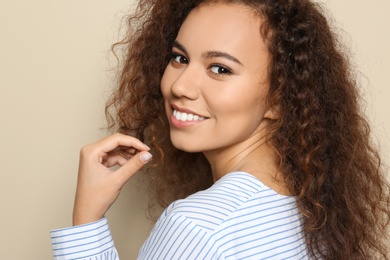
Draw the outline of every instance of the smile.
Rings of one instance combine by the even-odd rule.
[[[200,121],[205,120],[205,117],[200,116],[196,115],[190,113],[180,112],[176,110],[173,110],[173,115],[177,120],[184,121]]]

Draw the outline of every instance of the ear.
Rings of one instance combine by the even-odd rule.
[[[277,107],[271,107],[273,108],[268,108],[266,112],[265,113],[263,118],[273,120],[278,119],[280,114],[279,112],[279,108]]]

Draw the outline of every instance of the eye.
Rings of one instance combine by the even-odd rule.
[[[173,63],[184,64],[188,64],[188,59],[184,56],[180,54],[176,53],[172,53],[171,56],[171,60]]]
[[[232,74],[232,71],[228,68],[225,66],[218,64],[213,64],[210,66],[210,70],[214,75],[223,76],[224,76]]]

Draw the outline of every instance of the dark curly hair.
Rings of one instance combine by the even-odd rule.
[[[154,164],[148,171],[150,182],[158,203],[164,207],[175,200],[211,186],[213,182],[210,166],[202,153],[187,153],[174,148],[169,138],[169,125],[166,118],[160,87],[160,81],[170,58],[171,48],[181,25],[191,10],[205,4],[217,3],[238,4],[251,7],[254,12],[263,18],[264,22],[259,31],[266,40],[271,57],[269,73],[270,87],[268,102],[280,115],[270,124],[269,139],[278,155],[280,169],[284,176],[288,189],[297,196],[298,206],[304,218],[304,232],[307,244],[313,258],[332,259],[353,259],[388,258],[386,241],[390,215],[389,185],[380,166],[380,156],[370,140],[370,128],[360,109],[359,96],[355,76],[337,38],[328,23],[320,6],[308,0],[141,0],[135,13],[128,18],[128,33],[125,39],[112,47],[122,47],[124,60],[119,80],[119,86],[107,104],[106,111],[110,127],[141,139],[150,145],[154,153]]]

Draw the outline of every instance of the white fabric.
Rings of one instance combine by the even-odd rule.
[[[310,259],[302,231],[301,215],[296,206],[296,197],[281,196],[263,184],[250,174],[242,172],[233,172],[226,175],[207,190],[198,192],[185,199],[174,202],[165,210],[141,249],[138,258],[147,260],[156,259]],[[101,241],[102,248],[95,248],[96,242],[86,242],[78,236],[84,236],[81,229],[89,225],[53,231],[51,235],[57,238],[53,242],[54,255],[64,257],[54,259],[74,259],[71,250],[79,252],[77,256],[83,259],[97,259],[101,256],[113,258],[101,258],[110,260],[119,259],[114,247],[106,241],[112,241],[111,237],[102,240],[95,237],[87,238],[93,241]],[[109,232],[106,219],[93,223],[87,230],[100,228]],[[69,240],[77,246],[67,249]],[[63,250],[58,250],[59,244]],[[95,251],[96,255],[90,255]]]
[[[51,236],[54,259],[58,260],[73,259],[99,259],[114,260],[119,259],[111,235],[106,218],[99,220],[99,221],[84,225],[51,231]]]

